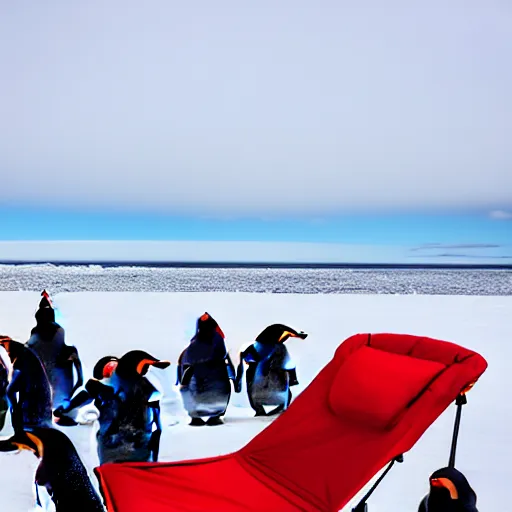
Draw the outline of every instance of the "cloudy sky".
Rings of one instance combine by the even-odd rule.
[[[0,240],[66,239],[243,240],[403,245],[413,250],[426,245],[442,259],[447,252],[512,259],[512,38],[512,3],[506,0],[433,0],[428,3],[318,0],[184,2],[157,0],[142,3],[129,0],[74,2],[52,0],[0,3]]]

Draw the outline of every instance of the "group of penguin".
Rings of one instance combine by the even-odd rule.
[[[305,339],[308,335],[281,324],[273,324],[264,329],[252,343],[240,353],[240,361],[236,371],[227,349],[223,331],[210,314],[204,313],[197,321],[196,332],[189,344],[181,354],[178,360],[177,380],[185,408],[191,418],[190,425],[195,426],[222,424],[222,417],[225,413],[231,396],[231,381],[236,394],[241,392],[245,364],[247,363],[246,384],[249,403],[255,412],[255,416],[273,416],[287,409],[293,396],[289,388],[298,384],[295,366],[284,343],[290,337]],[[264,408],[274,406],[268,413]]]
[[[77,426],[76,411],[87,404],[93,403],[98,411],[97,451],[100,463],[134,461],[157,461],[162,430],[159,387],[148,373],[150,368],[165,369],[170,365],[170,361],[160,360],[141,350],[132,350],[120,357],[104,356],[94,365],[93,376],[84,385],[82,367],[77,348],[66,344],[64,329],[55,320],[55,312],[49,295],[44,290],[36,315],[36,324],[27,343],[20,343],[0,334],[0,342],[10,359],[10,366],[0,357],[0,431],[10,411],[14,436],[0,441],[0,452],[30,450],[40,461],[35,476],[37,502],[42,507],[39,490],[43,486],[58,512],[104,512],[104,507],[72,442],[54,423],[63,426]],[[232,385],[236,393],[241,393],[244,368],[247,364],[246,385],[249,402],[256,416],[273,416],[287,410],[292,398],[290,387],[298,384],[296,368],[284,343],[289,337],[305,339],[308,335],[281,324],[269,325],[241,354],[236,371],[226,347],[224,332],[210,314],[204,313],[197,321],[195,334],[179,357],[177,367],[177,380],[184,407],[191,419],[190,426],[221,425],[230,399]],[[476,512],[476,495],[463,475],[454,469],[447,468],[431,475],[430,492],[421,503],[419,512]],[[268,413],[264,407],[273,407]]]
[[[64,344],[64,330],[55,321],[55,314],[49,297],[44,291],[36,316],[36,324],[27,343],[22,343],[0,334],[0,344],[6,352],[9,361],[5,361],[0,353],[0,431],[4,426],[7,412],[10,412],[14,436],[0,440],[0,452],[27,450],[31,452],[40,460],[34,479],[38,506],[46,508],[48,501],[44,496],[40,498],[40,488],[46,489],[46,496],[54,502],[56,512],[70,512],[74,510],[81,512],[104,512],[103,503],[91,482],[88,473],[73,444],[65,434],[53,426],[53,406],[63,401],[82,385],[83,378],[81,366],[76,348]],[[77,369],[77,382],[73,384],[73,368]]]

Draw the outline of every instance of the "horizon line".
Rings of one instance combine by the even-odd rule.
[[[254,262],[234,261],[229,262],[215,261],[163,261],[123,260],[119,261],[107,260],[26,260],[0,260],[0,265],[11,266],[38,265],[69,266],[100,266],[104,268],[133,267],[164,268],[209,268],[232,269],[240,268],[255,269],[263,268],[276,269],[407,269],[439,269],[512,270],[512,264],[502,263],[493,264],[463,263],[401,263],[397,262],[385,263],[358,262],[360,263],[340,262],[335,263],[315,262],[302,263],[298,262],[275,262],[258,261]]]
[[[100,241],[84,240],[25,240],[21,241],[0,241],[0,261],[6,264],[34,263],[67,264],[75,263],[104,265],[109,263],[137,265],[198,266],[255,266],[264,267],[281,265],[288,269],[294,266],[339,268],[358,266],[366,267],[378,265],[404,266],[410,268],[428,267],[449,268],[454,266],[480,268],[509,268],[512,264],[512,255],[498,253],[493,249],[487,249],[480,244],[454,244],[452,254],[449,248],[439,247],[443,254],[419,254],[412,245],[357,244],[326,242],[223,241],[126,240]],[[472,247],[467,252],[465,246]]]

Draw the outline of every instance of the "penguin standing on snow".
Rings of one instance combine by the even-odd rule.
[[[170,362],[157,359],[145,351],[139,350],[134,350],[125,354],[118,360],[117,365],[110,379],[109,385],[113,388],[117,406],[116,416],[104,434],[98,437],[98,449],[105,461],[119,462],[124,461],[142,462],[158,460],[159,445],[162,429],[158,396],[159,392],[147,377],[150,367],[164,369],[169,366]]]
[[[36,491],[39,499],[39,487],[44,487],[54,503],[56,512],[106,512],[101,500],[90,480],[88,474],[73,444],[65,434],[57,429],[44,427],[35,427],[16,432],[10,439],[0,441],[0,452],[8,452],[23,449],[31,451],[40,461],[35,477]]]
[[[26,426],[52,426],[52,393],[47,375],[42,363],[34,352],[21,343],[17,342],[6,336],[0,336],[0,343],[8,353],[13,368],[12,377],[6,392],[10,408],[12,425],[15,430],[21,429]]]
[[[31,336],[27,343],[28,347],[36,353],[43,364],[47,373],[52,390],[52,400],[54,409],[67,404],[75,392],[83,383],[83,375],[81,362],[76,347],[67,345],[65,341],[65,331],[55,320],[55,311],[47,293],[43,291],[39,307],[35,315],[36,325],[31,332]],[[73,418],[61,417],[58,423],[64,425],[77,425]],[[75,381],[73,369],[77,373]]]
[[[206,424],[211,426],[223,424],[221,417],[225,414],[231,395],[231,381],[235,379],[235,370],[227,350],[224,339],[224,334],[217,323],[208,313],[204,313],[197,321],[196,332],[189,345],[181,354],[178,361],[177,378],[184,406],[191,418],[190,426],[200,426],[205,424],[203,417],[208,417]]]
[[[113,356],[105,356],[100,359],[93,368],[93,377],[86,382],[85,389],[81,391],[66,405],[61,405],[54,411],[54,415],[59,419],[76,409],[93,402],[99,413],[98,421],[100,426],[96,433],[98,458],[101,464],[109,461],[104,456],[102,448],[105,443],[105,438],[115,445],[116,434],[112,432],[115,425],[114,423],[119,413],[120,407],[120,399],[116,394],[114,389],[110,384],[110,380],[118,364],[118,358]]]
[[[240,362],[237,370],[236,385],[236,391],[241,392],[241,383],[244,370],[244,361],[248,366],[246,378],[247,391],[250,404],[257,416],[268,416],[277,414],[287,409],[291,401],[292,395],[289,387],[298,384],[295,366],[290,357],[284,343],[290,337],[305,339],[308,335],[303,332],[298,332],[284,324],[272,324],[262,331],[253,343],[240,354]],[[273,406],[277,406],[267,414],[263,406]]]
[[[463,474],[454,468],[447,467],[436,471],[430,476],[430,490],[428,495],[424,498],[420,504],[418,512],[478,512],[476,507],[477,499],[476,494]]]

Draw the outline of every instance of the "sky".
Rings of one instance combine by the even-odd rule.
[[[142,4],[131,0],[75,2],[53,0],[0,3],[0,240],[152,240],[296,242],[406,247],[407,251],[444,259],[446,254],[512,262],[512,67],[512,4],[504,0],[432,1],[428,3],[324,0],[245,3],[227,0],[186,2],[155,0]]]

